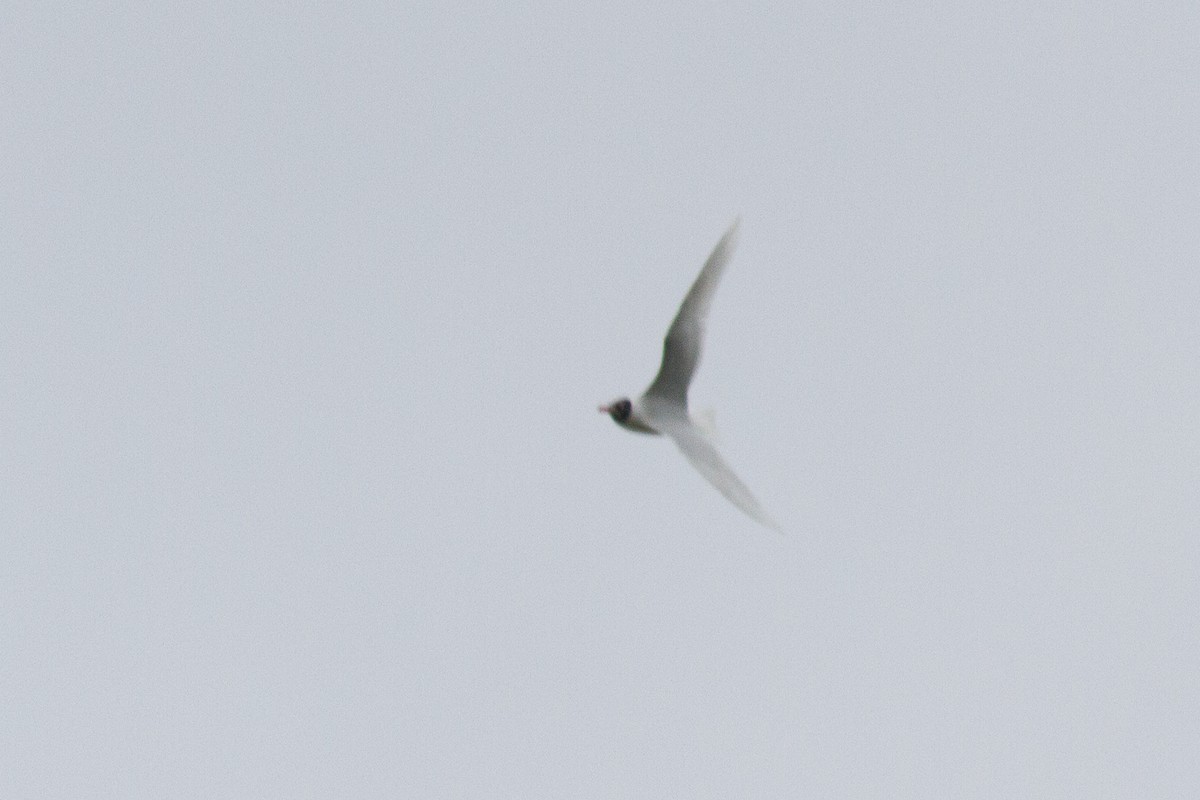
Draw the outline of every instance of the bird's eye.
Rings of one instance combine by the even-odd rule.
[[[624,399],[617,402],[614,407],[615,414],[614,415],[618,421],[624,421],[628,419],[630,415],[632,406],[631,401]]]

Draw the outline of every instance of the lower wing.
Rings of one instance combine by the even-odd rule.
[[[748,488],[725,462],[715,447],[699,428],[685,418],[673,416],[669,419],[653,419],[656,428],[669,436],[692,465],[731,502],[749,516],[767,527],[782,532],[777,523],[768,515]]]

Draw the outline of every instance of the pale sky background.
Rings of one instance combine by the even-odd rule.
[[[0,26],[0,530],[0,796],[7,798],[641,797],[868,798],[1197,798],[1200,779],[1200,5],[1179,3],[475,3],[392,4],[10,5]],[[788,533],[757,527],[707,485],[666,441],[629,435],[595,412],[596,403],[643,390],[657,369],[663,332],[709,250],[738,213],[742,240],[714,306],[694,403],[716,408],[726,456]]]

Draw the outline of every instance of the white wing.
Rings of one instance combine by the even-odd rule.
[[[731,502],[745,513],[767,527],[782,532],[778,525],[765,511],[748,488],[725,462],[715,447],[699,428],[686,418],[651,401],[649,410],[651,422],[656,429],[670,437],[679,449],[696,469]]]
[[[706,319],[716,287],[736,245],[740,217],[732,224],[715,247],[683,301],[665,337],[663,356],[659,372],[645,393],[676,403],[686,409],[687,390],[701,357]]]

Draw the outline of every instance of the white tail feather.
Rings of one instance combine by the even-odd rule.
[[[715,414],[715,410],[711,408],[705,408],[692,413],[691,418],[692,422],[713,442],[719,442],[720,438],[716,425]]]

